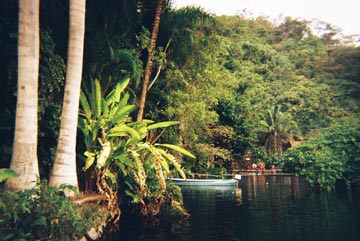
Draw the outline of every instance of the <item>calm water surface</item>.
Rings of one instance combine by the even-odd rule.
[[[253,176],[249,177],[243,177],[236,187],[182,187],[184,203],[191,216],[185,220],[165,224],[158,228],[142,228],[131,222],[124,224],[120,227],[120,233],[112,240],[127,241],[145,240],[150,241],[271,241],[356,241],[360,240],[360,195],[356,192],[316,192],[308,190],[308,186],[304,179],[291,176]]]

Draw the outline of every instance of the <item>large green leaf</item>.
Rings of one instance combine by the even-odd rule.
[[[94,120],[90,120],[90,128],[89,130],[92,135],[92,141],[95,142],[95,140],[96,140],[98,136],[98,132],[101,128],[100,124],[96,121]]]
[[[115,164],[120,170],[124,177],[126,177],[128,175],[128,171],[126,169],[125,165],[119,162],[115,162]]]
[[[161,146],[166,147],[168,148],[176,151],[192,158],[196,158],[193,154],[183,148],[180,147],[175,145],[169,144],[155,144],[155,146]]]
[[[78,121],[78,128],[82,131],[84,135],[87,135],[89,132],[87,125],[87,120],[82,118],[79,118]]]
[[[129,135],[129,133],[124,130],[116,130],[118,131],[112,130],[114,131],[109,132],[108,136],[111,137],[128,137]]]
[[[151,159],[155,161],[155,162],[159,162],[162,168],[163,168],[167,171],[165,172],[169,172],[169,168],[168,163],[167,163],[165,158],[162,155],[161,149],[159,148],[154,147],[154,146],[147,143],[145,143],[144,147],[150,152],[149,159],[149,160]]]
[[[139,133],[134,129],[124,124],[119,124],[114,127],[109,131],[109,135],[107,136],[129,136],[140,139],[140,137]]]
[[[118,123],[125,120],[127,118],[128,118],[129,113],[130,113],[136,108],[135,105],[128,105],[118,110],[114,116],[111,121],[114,123]]]
[[[123,92],[128,85],[130,81],[130,78],[127,77],[125,78],[120,82],[120,87],[119,85],[120,91],[121,92]]]
[[[138,153],[144,149],[147,149],[149,145],[150,144],[146,143],[140,142],[141,143],[137,143],[136,148],[133,149],[134,154],[135,153]]]
[[[98,79],[95,79],[91,84],[91,97],[90,104],[92,108],[93,113],[95,117],[95,118],[99,118],[101,114],[101,99],[102,101],[101,92],[101,88],[100,83]]]
[[[120,163],[125,165],[133,169],[137,168],[136,167],[133,161],[128,157],[126,153],[121,153],[123,154],[113,156],[114,161],[115,159],[115,164],[120,164]]]
[[[161,122],[150,125],[146,128],[149,130],[151,130],[159,128],[163,128],[168,127],[170,126],[179,124],[179,122],[177,121],[167,121],[165,122]]]
[[[104,174],[104,175],[110,179],[111,183],[115,185],[117,183],[116,178],[116,177],[111,171],[107,170],[106,170]]]
[[[125,93],[120,100],[118,104],[118,109],[121,109],[125,107],[128,103],[130,96],[130,94],[129,93]]]
[[[91,118],[92,113],[91,110],[91,109],[86,96],[84,92],[81,89],[80,94],[80,104],[84,114],[85,114],[87,118]]]
[[[19,176],[16,172],[10,169],[5,168],[1,168],[0,171],[0,182],[2,182],[9,178],[14,178]]]
[[[120,82],[118,82],[116,86],[106,97],[106,101],[108,105],[114,104],[115,103],[119,103],[120,101],[121,94],[127,86],[128,85],[130,80],[129,78],[126,78]]]
[[[86,170],[90,167],[91,167],[95,160],[95,158],[96,154],[92,152],[88,151],[85,151],[84,155],[88,158],[85,159],[85,164],[84,169]]]
[[[118,89],[118,85],[116,85],[115,89],[114,89],[107,95],[105,99],[108,106],[109,105],[114,105],[112,104],[117,103],[120,99],[120,93],[116,90]]]
[[[113,121],[114,116],[117,115],[119,111],[128,106],[128,101],[130,97],[131,96],[127,93],[125,93],[118,103],[116,104],[118,105],[112,105],[112,106],[111,110],[110,108],[109,119]],[[123,116],[126,118],[127,118],[127,116]],[[118,118],[117,116],[116,118]]]
[[[153,149],[155,149],[157,153],[157,156],[158,160],[160,163],[162,167],[162,169],[163,167],[168,174],[170,171],[168,163],[165,157],[163,156],[167,154],[166,151],[162,150],[163,149],[153,147]]]
[[[102,117],[103,115],[104,119],[108,119],[109,118],[109,114],[110,114],[109,108],[105,99],[102,99],[101,103],[102,105]]]
[[[140,136],[140,139],[144,139],[146,137],[148,133],[148,128],[147,130],[146,126],[142,127],[141,127],[137,129],[138,132]]]
[[[114,152],[118,152],[116,151],[122,152],[126,152],[124,148],[125,148],[126,142],[126,141],[127,140],[123,139],[116,138],[116,141],[113,142],[113,148]]]
[[[133,128],[138,130],[141,129],[146,128],[146,133],[148,129],[148,125],[154,123],[154,121],[150,120],[148,120],[144,119],[144,120],[137,122],[131,122],[127,123],[127,125]]]
[[[175,168],[178,172],[182,178],[186,179],[186,176],[182,168],[181,169],[181,165],[178,162],[174,156],[169,153],[166,152],[166,151],[159,149],[158,149],[162,154],[164,158],[166,158]]]

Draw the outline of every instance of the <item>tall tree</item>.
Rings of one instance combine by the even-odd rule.
[[[37,125],[38,117],[37,119],[38,97],[37,99],[38,87],[39,57],[39,0],[19,0],[18,45],[18,84],[15,131],[12,159],[10,168],[20,175],[18,178],[10,179],[6,183],[8,190],[17,191],[24,189],[30,189],[35,185],[39,173],[37,151]]]
[[[71,0],[70,3],[69,39],[68,50],[67,71],[63,107],[61,118],[61,123],[58,143],[55,160],[50,179],[49,186],[57,186],[61,184],[69,184],[78,188],[78,183],[76,169],[76,141],[79,101],[82,75],[83,61],[84,38],[85,28],[85,8],[86,0]],[[74,192],[68,191],[65,195],[70,196],[74,195]]]
[[[267,112],[266,118],[260,121],[257,128],[256,127],[256,132],[264,136],[264,148],[271,154],[277,153],[280,160],[281,159],[283,152],[284,145],[294,141],[294,138],[301,138],[299,129],[296,122],[292,119],[290,113],[284,113],[280,111],[280,106],[276,105],[271,107]]]
[[[137,121],[141,121],[143,118],[144,109],[146,101],[147,92],[148,90],[149,80],[151,75],[152,59],[156,44],[158,34],[159,30],[160,19],[162,12],[163,0],[158,0],[157,5],[154,22],[151,38],[151,45],[149,50],[148,51],[148,56],[147,61],[144,72],[144,81],[143,81],[141,97],[137,117]]]

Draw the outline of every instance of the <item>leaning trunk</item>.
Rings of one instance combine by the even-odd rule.
[[[61,123],[58,143],[55,160],[50,179],[49,186],[58,186],[62,184],[68,184],[78,188],[78,184],[76,168],[76,140],[78,116],[79,100],[81,84],[83,61],[84,35],[85,27],[85,0],[70,0],[70,7],[69,35],[68,56],[66,81],[63,106],[61,117]],[[65,194],[68,196],[74,196],[73,192],[69,191]]]
[[[38,98],[37,100],[38,86],[39,56],[39,0],[19,0],[19,21],[18,44],[18,86],[15,130],[12,159],[10,168],[19,174],[19,178],[9,179],[6,184],[8,190],[15,191],[32,188],[36,183],[39,173],[37,151],[37,120],[38,122],[37,114]]]
[[[151,74],[152,63],[152,59],[156,44],[159,28],[161,14],[162,12],[163,0],[158,0],[157,5],[156,11],[153,28],[151,38],[151,45],[148,54],[147,62],[145,68],[144,75],[144,79],[142,89],[141,97],[139,105],[139,110],[137,116],[137,121],[141,121],[143,119],[143,115],[145,106],[147,93],[148,89],[149,81]]]

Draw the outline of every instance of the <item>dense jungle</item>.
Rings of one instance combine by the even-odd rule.
[[[166,176],[191,177],[193,173],[220,175],[230,173],[235,169],[245,169],[253,163],[263,163],[266,168],[273,166],[296,175],[304,176],[314,189],[330,191],[336,188],[356,187],[360,182],[360,46],[349,36],[343,36],[337,27],[319,20],[307,20],[282,17],[275,23],[264,17],[251,18],[246,16],[214,16],[197,7],[174,9],[170,1],[86,0],[83,62],[76,137],[76,164],[71,168],[77,176],[79,192],[108,200],[109,219],[116,222],[124,212],[149,217],[159,215],[165,206],[184,213],[178,188],[165,182]],[[21,179],[9,170],[14,157],[13,150],[18,90],[18,49],[19,1],[0,1],[0,63],[1,86],[0,91],[0,163],[1,199],[0,230],[4,237],[14,238],[29,237],[31,232],[24,227],[35,219],[15,218],[30,212],[34,214],[37,204],[29,204],[34,193],[48,195],[37,202],[45,202],[49,199],[68,204],[63,216],[77,217],[77,211],[65,197],[55,195],[60,190],[48,187],[57,154],[57,146],[71,144],[59,142],[59,134],[69,60],[69,9],[71,1],[40,0],[40,50],[37,97],[37,142],[38,188],[7,195],[5,180]],[[77,220],[71,220],[71,224],[60,223],[61,228],[74,228],[77,234],[87,228]],[[52,214],[39,212],[34,225],[45,225]],[[39,233],[32,237],[42,238],[48,234]],[[2,225],[11,222],[14,230]],[[92,216],[88,210],[85,215]]]

